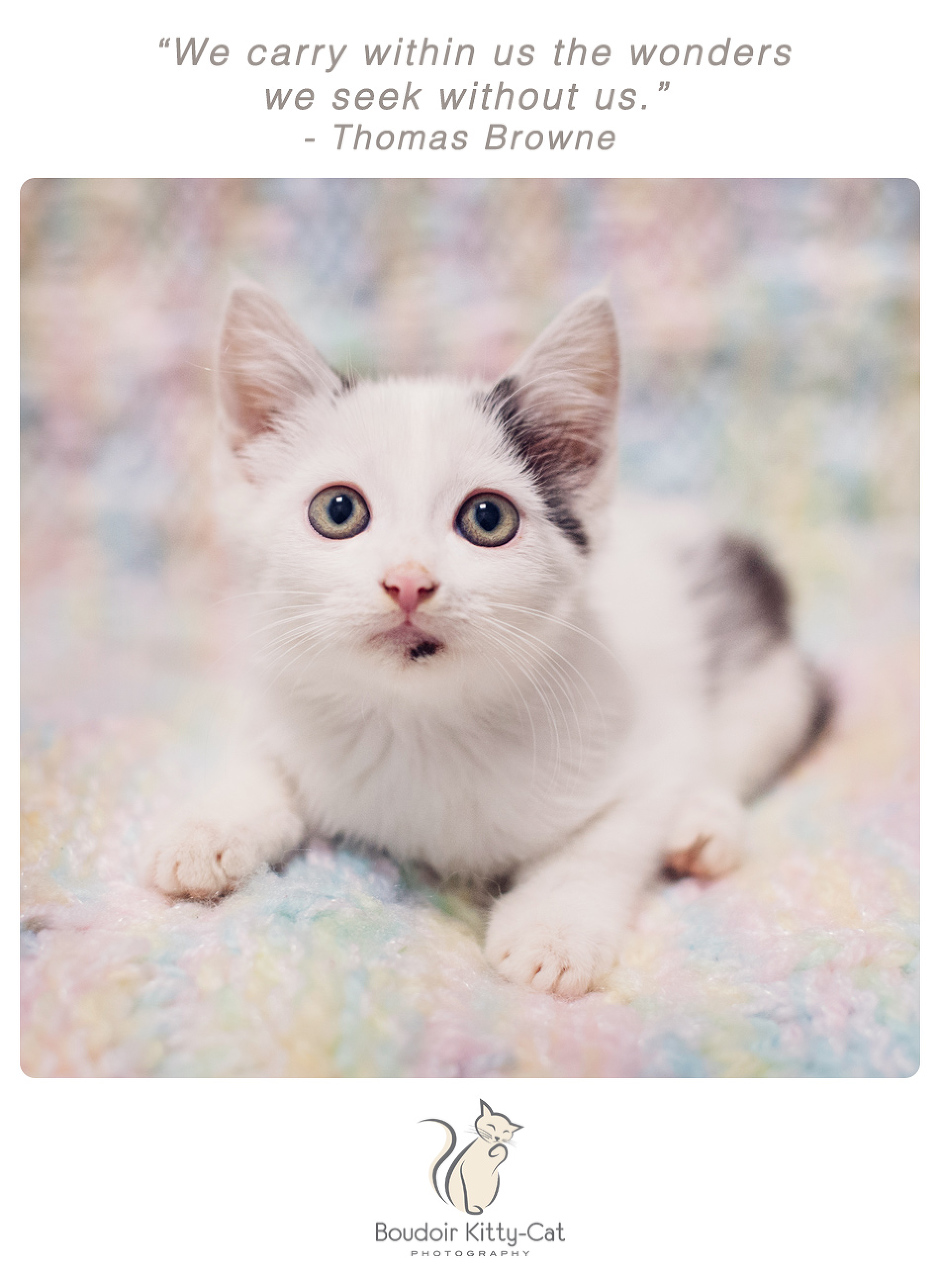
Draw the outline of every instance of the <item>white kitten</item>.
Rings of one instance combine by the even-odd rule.
[[[827,706],[816,679],[790,641],[785,586],[753,544],[717,532],[699,513],[614,494],[618,353],[613,315],[604,296],[590,293],[566,310],[495,388],[431,378],[348,385],[328,366],[271,298],[256,288],[238,287],[230,297],[219,354],[219,391],[231,464],[221,506],[222,522],[240,549],[246,589],[255,597],[254,667],[259,687],[252,740],[200,814],[160,846],[154,876],[164,892],[206,897],[228,890],[260,865],[283,858],[309,834],[345,835],[453,873],[489,878],[511,872],[515,885],[493,905],[485,949],[492,964],[510,980],[569,996],[583,995],[614,962],[640,889],[665,859],[681,870],[716,876],[738,863],[745,801],[799,754],[821,725]]]

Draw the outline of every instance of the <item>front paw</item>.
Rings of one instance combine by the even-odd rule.
[[[218,822],[200,820],[186,824],[163,842],[154,853],[151,876],[154,884],[167,895],[204,899],[217,897],[230,891],[258,866],[259,856],[247,830],[225,826]]]
[[[614,964],[616,951],[609,937],[600,934],[586,922],[534,912],[528,902],[515,900],[511,893],[495,903],[488,930],[485,951],[487,958],[500,974],[515,983],[567,998],[577,998],[587,993]]]

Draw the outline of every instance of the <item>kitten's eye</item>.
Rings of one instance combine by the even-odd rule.
[[[505,544],[515,536],[520,522],[518,511],[506,497],[488,492],[474,495],[464,502],[457,514],[455,525],[460,534],[475,545],[492,547]]]
[[[316,495],[310,503],[308,510],[309,521],[315,530],[326,538],[341,539],[353,537],[364,531],[370,520],[370,512],[364,498],[354,489],[343,486],[331,486]]]

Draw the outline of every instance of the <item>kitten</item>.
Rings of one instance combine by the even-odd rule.
[[[503,1114],[496,1113],[481,1099],[481,1113],[474,1123],[478,1137],[459,1153],[449,1168],[446,1175],[443,1194],[438,1185],[437,1176],[441,1166],[451,1154],[456,1144],[456,1133],[449,1123],[433,1118],[427,1120],[444,1126],[448,1133],[444,1148],[430,1168],[430,1180],[439,1197],[449,1202],[457,1209],[472,1215],[479,1214],[493,1202],[499,1190],[499,1169],[508,1156],[508,1144],[514,1133],[523,1127],[511,1123]]]
[[[492,905],[485,950],[494,968],[516,983],[570,997],[586,993],[613,965],[642,887],[662,864],[710,878],[734,868],[741,854],[743,806],[803,751],[822,725],[828,706],[817,678],[791,641],[785,585],[756,546],[720,531],[697,511],[615,492],[618,341],[609,301],[592,292],[568,307],[497,385],[478,386],[440,377],[350,384],[334,372],[266,292],[243,285],[230,294],[219,351],[218,386],[229,471],[223,482],[221,520],[237,547],[255,608],[254,673],[258,688],[249,742],[200,811],[157,849],[154,880],[168,894],[213,898],[265,864],[279,861],[311,834],[353,838],[448,873],[491,878],[511,872],[515,884]]]

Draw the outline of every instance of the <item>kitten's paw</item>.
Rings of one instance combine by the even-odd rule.
[[[167,895],[211,898],[229,892],[256,867],[259,860],[243,834],[212,822],[198,821],[187,825],[157,849],[153,860],[152,879],[155,885]]]
[[[726,874],[739,866],[743,859],[745,815],[744,808],[733,794],[718,788],[703,788],[692,794],[680,811],[665,848],[665,863],[675,874],[715,878]]]
[[[495,904],[484,947],[487,958],[500,974],[512,982],[567,998],[577,998],[587,993],[612,966],[616,955],[612,944],[575,923],[561,920],[542,920],[524,915],[529,909],[514,907],[511,895]]]
[[[271,815],[271,819],[227,825],[217,820],[195,820],[185,825],[160,845],[153,856],[151,878],[154,884],[167,895],[207,899],[228,893],[265,862],[273,862],[282,857],[301,841],[303,830],[300,820],[291,813]]]

